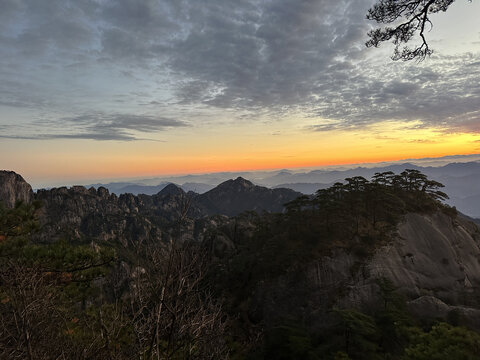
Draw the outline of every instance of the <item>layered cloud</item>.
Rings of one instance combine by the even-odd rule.
[[[153,140],[149,138],[136,135],[144,133],[147,137],[149,133],[163,131],[172,128],[189,126],[185,122],[169,118],[146,115],[118,114],[90,113],[83,115],[53,120],[40,120],[29,125],[23,135],[8,135],[8,130],[4,135],[0,134],[0,138],[24,139],[37,140],[66,139],[116,140],[119,141],[128,141],[140,139],[145,140]],[[33,132],[37,126],[45,130]],[[63,131],[68,128],[68,132]]]
[[[336,128],[352,128],[376,122],[390,120],[411,122],[417,124],[419,120],[425,126],[437,127],[447,132],[478,132],[480,121],[480,82],[473,80],[480,77],[479,54],[474,55],[470,54],[463,57],[435,57],[431,63],[411,64],[398,63],[370,68],[366,62],[361,62],[347,72],[349,79],[356,79],[346,83],[333,85],[324,91],[322,101],[318,103],[316,114],[327,119],[335,119],[336,122],[317,125],[311,128],[320,131]],[[431,65],[435,60],[435,66]]]
[[[123,140],[144,139],[137,133],[163,131],[186,123],[154,116],[119,116],[114,96],[122,94],[125,114],[140,113],[137,103],[169,107],[170,111],[195,107],[246,110],[275,114],[296,112],[311,120],[310,129],[320,131],[357,128],[378,122],[393,120],[421,122],[423,126],[436,126],[448,131],[479,132],[480,74],[480,51],[472,45],[474,52],[455,56],[438,55],[423,63],[393,64],[387,62],[388,53],[363,48],[369,26],[364,15],[374,0],[247,0],[243,1],[223,0],[80,0],[70,1],[0,0],[0,106],[39,109],[62,130],[61,134],[43,134],[45,138],[61,137]],[[17,128],[3,136],[30,137]],[[132,91],[147,93],[140,103]],[[62,116],[67,110],[74,114],[70,117]]]

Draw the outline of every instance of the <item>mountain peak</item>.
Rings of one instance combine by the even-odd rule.
[[[214,191],[216,189],[222,191],[229,190],[242,191],[247,189],[251,189],[255,188],[255,185],[250,181],[242,177],[238,177],[235,179],[231,179],[224,182],[220,184],[215,188],[210,191]]]
[[[159,191],[157,195],[165,196],[168,195],[181,195],[185,194],[184,190],[180,187],[177,185],[173,183],[171,183],[166,186],[160,191]]]
[[[233,181],[234,184],[237,184],[247,187],[255,186],[254,185],[251,181],[247,180],[244,178],[239,176],[234,180]]]
[[[205,193],[198,196],[197,200],[199,204],[204,207],[205,211],[210,214],[223,214],[229,216],[234,216],[244,211],[253,210],[259,212],[265,211],[274,212],[279,212],[283,211],[283,204],[293,200],[301,194],[289,189],[270,189],[262,186],[258,186],[247,180],[242,177],[229,180],[222,183],[213,189]]]

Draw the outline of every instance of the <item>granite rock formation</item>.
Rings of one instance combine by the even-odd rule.
[[[13,207],[18,201],[22,201],[27,203],[31,202],[34,196],[31,186],[23,179],[23,177],[12,171],[0,170],[0,201],[7,207]]]

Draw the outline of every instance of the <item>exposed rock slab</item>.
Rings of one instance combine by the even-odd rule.
[[[427,215],[408,214],[398,228],[398,237],[392,244],[380,249],[369,264],[369,271],[373,277],[385,277],[391,279],[398,288],[412,298],[419,297],[425,295],[432,295],[450,304],[468,303],[470,298],[469,294],[475,293],[480,287],[480,248],[479,244],[480,234],[478,228],[473,224],[457,217],[453,218],[441,212]]]
[[[33,192],[31,186],[19,175],[12,171],[0,170],[0,202],[3,202],[4,205],[8,207],[14,207],[17,201],[22,201],[28,203],[32,201],[33,197]]]
[[[480,313],[478,300],[480,292],[480,233],[476,224],[438,211],[428,215],[408,214],[400,225],[390,244],[378,249],[373,258],[365,260],[340,250],[328,256],[320,258],[296,269],[290,269],[284,275],[261,284],[256,290],[251,303],[250,312],[252,319],[263,319],[270,324],[278,320],[279,314],[289,314],[313,326],[321,326],[329,320],[328,310],[333,307],[346,308],[362,308],[373,313],[380,302],[380,293],[377,282],[381,277],[391,280],[398,290],[406,296],[412,312],[422,314],[433,319],[440,318],[446,319],[453,310],[466,320],[462,322],[475,327],[475,321],[466,318],[480,319]]]

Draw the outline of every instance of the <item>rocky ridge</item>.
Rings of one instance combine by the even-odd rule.
[[[283,204],[298,197],[298,193],[287,189],[278,189],[272,190],[257,186],[242,178],[231,180],[221,184],[216,188],[202,195],[191,192],[187,193],[175,184],[170,184],[154,195],[112,194],[104,187],[86,189],[82,186],[63,187],[39,190],[34,194],[29,184],[19,175],[13,172],[1,171],[0,176],[0,199],[8,207],[12,207],[18,199],[27,202],[38,200],[43,204],[40,213],[41,232],[36,235],[39,241],[50,242],[63,237],[76,241],[86,241],[91,240],[120,243],[124,246],[138,246],[147,241],[157,241],[168,238],[175,230],[175,236],[183,241],[190,240],[201,241],[210,225],[217,226],[219,221],[226,223],[230,221],[227,217],[218,215],[234,216],[246,210],[263,211],[282,211]],[[178,229],[178,222],[181,222],[181,230]]]

